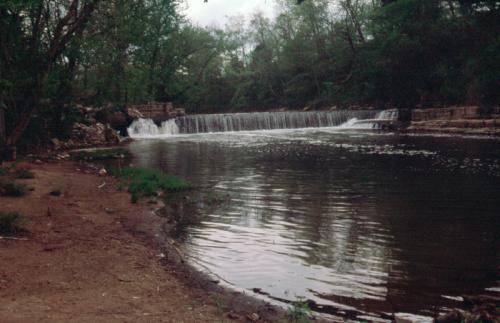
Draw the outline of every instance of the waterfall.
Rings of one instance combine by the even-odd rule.
[[[162,122],[161,126],[158,127],[153,120],[149,119],[138,119],[133,122],[127,130],[130,137],[133,138],[138,138],[157,137],[169,135],[174,135],[179,133],[179,128],[176,123],[174,119],[172,119]]]
[[[349,120],[340,126],[340,128],[347,129],[373,129],[377,130],[382,129],[392,129],[394,128],[399,116],[399,113],[397,109],[392,109],[390,110],[384,110],[377,113],[374,118],[365,118],[363,119],[353,118]]]
[[[382,120],[397,120],[399,116],[399,111],[396,109],[392,109],[388,110],[385,110],[381,111],[376,115],[375,119]]]
[[[331,127],[339,126],[353,119],[360,120],[374,118],[379,118],[377,111],[371,110],[340,110],[340,111],[276,112],[243,113],[221,114],[190,115],[168,120],[157,126],[151,119],[139,119],[133,122],[128,129],[129,134],[132,138],[151,137],[170,135],[194,133],[206,133],[262,130],[308,128]]]

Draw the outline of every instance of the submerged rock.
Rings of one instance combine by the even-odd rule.
[[[397,313],[393,316],[395,316],[395,322],[398,323],[432,323],[434,322],[433,318],[429,317],[423,316],[407,313]]]

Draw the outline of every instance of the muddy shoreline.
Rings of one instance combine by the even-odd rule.
[[[220,286],[214,279],[196,269],[185,260],[166,233],[172,228],[167,219],[157,216],[152,212],[159,207],[146,199],[132,205],[128,193],[117,190],[117,182],[114,178],[97,176],[95,169],[74,161],[45,161],[39,164],[22,162],[17,167],[30,168],[35,174],[35,179],[20,180],[32,190],[22,198],[0,197],[0,212],[20,211],[24,216],[25,232],[17,236],[0,240],[0,256],[2,263],[0,270],[0,297],[7,301],[0,303],[0,316],[3,322],[23,322],[27,321],[60,322],[71,320],[104,322],[114,321],[149,322],[154,316],[154,321],[173,322],[215,321],[219,320],[241,322],[275,322],[285,318],[286,311],[249,295]],[[52,196],[48,193],[56,187],[62,191],[62,196]],[[130,258],[134,264],[130,268]],[[98,297],[106,298],[105,302]]]

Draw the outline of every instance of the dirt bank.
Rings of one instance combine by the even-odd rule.
[[[278,319],[278,312],[264,303],[250,299],[241,294],[224,290],[200,275],[183,263],[174,248],[165,243],[160,231],[165,220],[151,213],[156,206],[145,201],[133,205],[127,192],[117,191],[115,179],[86,173],[79,164],[64,161],[39,165],[25,164],[35,172],[35,179],[19,180],[33,189],[25,196],[18,198],[0,197],[0,212],[18,211],[25,215],[24,225],[26,232],[14,238],[4,236],[0,237],[0,322],[169,322],[274,321]],[[53,196],[48,193],[55,190],[61,191],[63,195]]]

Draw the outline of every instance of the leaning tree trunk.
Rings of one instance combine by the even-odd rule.
[[[0,101],[0,165],[1,165],[4,159],[4,155],[6,138],[6,129],[5,118],[4,107],[2,103]]]

